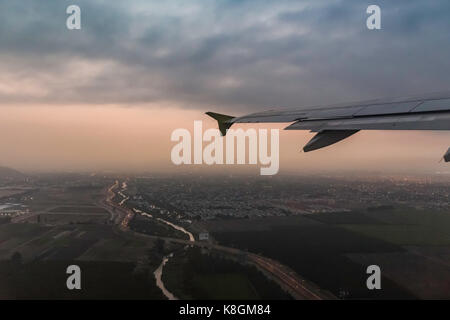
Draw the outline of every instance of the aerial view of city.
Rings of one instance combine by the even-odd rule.
[[[371,176],[355,178],[308,176],[290,176],[264,177],[221,175],[201,176],[189,174],[173,176],[158,174],[119,176],[96,174],[47,174],[28,176],[12,169],[2,168],[0,238],[2,298],[38,298],[213,299],[365,299],[369,298],[406,299],[449,299],[450,194],[449,177],[419,178],[404,178]],[[65,274],[59,271],[71,264],[81,265],[85,275],[84,291],[68,291],[65,286]],[[369,291],[365,286],[365,267],[376,262],[383,270],[383,291]]]
[[[19,311],[31,311],[33,316],[54,313],[60,318],[80,312],[82,317],[96,317],[89,309],[99,311],[99,316],[168,318],[173,319],[257,318],[296,319],[329,311],[334,316],[391,315],[385,305],[413,313],[422,306],[437,313],[434,307],[450,301],[450,2],[446,0],[238,0],[140,0],[118,1],[94,0],[0,0],[0,305]]]

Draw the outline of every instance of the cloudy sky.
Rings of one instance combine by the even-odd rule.
[[[328,0],[295,1],[291,0],[171,0],[163,1],[141,0],[119,1],[93,0],[1,0],[0,9],[0,164],[27,170],[46,170],[147,169],[170,168],[170,132],[177,127],[191,128],[194,118],[215,125],[202,114],[210,110],[235,115],[281,106],[302,106],[450,90],[450,2],[446,0],[398,0],[394,1]],[[361,133],[329,149],[306,155],[299,154],[300,147],[311,137],[309,133],[289,132],[281,135],[282,164],[294,169],[300,162],[302,168],[311,169],[334,156],[336,169],[357,165],[363,169],[388,168],[404,168],[403,161],[409,161],[411,170],[446,170],[445,165],[436,163],[450,144],[448,133]],[[382,9],[382,30],[370,31],[366,28],[366,7],[377,3]],[[71,31],[66,28],[66,7],[75,3],[81,7],[82,30]]]

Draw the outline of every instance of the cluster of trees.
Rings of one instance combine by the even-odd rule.
[[[275,283],[266,278],[256,267],[248,265],[244,265],[237,262],[212,253],[202,255],[201,248],[193,247],[178,253],[166,264],[165,273],[169,284],[174,279],[170,273],[176,272],[180,273],[176,277],[179,285],[175,288],[176,294],[181,297],[187,295],[191,298],[196,299],[211,299],[206,292],[196,285],[195,278],[198,276],[212,275],[241,274],[245,276],[254,288],[260,299],[290,299],[290,296],[286,293]]]

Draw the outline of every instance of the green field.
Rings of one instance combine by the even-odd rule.
[[[340,226],[363,235],[383,240],[398,245],[415,245],[419,246],[423,245],[442,246],[450,245],[450,215],[448,212],[440,211],[419,210],[405,207],[376,210],[366,212],[365,215],[383,223],[374,224],[370,223],[364,224],[349,222]]]
[[[6,224],[0,225],[0,242],[5,241],[13,237],[22,238],[29,240],[32,237],[34,237],[44,233],[50,229],[49,227],[45,227],[35,224],[21,223],[23,224]]]
[[[102,214],[108,214],[108,211],[103,208],[91,205],[92,206],[83,205],[85,206],[60,206],[49,210],[49,212],[56,213],[83,213]]]
[[[157,286],[152,275],[147,269],[137,273],[135,263],[103,261],[90,261],[56,260],[54,261],[42,261],[24,264],[15,264],[11,261],[0,261],[0,299],[165,299]],[[82,273],[81,290],[68,290],[66,286],[67,275],[66,270],[68,266],[74,264],[80,266]]]
[[[237,300],[254,299],[259,299],[258,295],[246,276],[242,274],[234,273],[228,274],[196,275],[193,281],[193,286],[195,286],[197,290],[204,292],[209,299],[216,300],[239,299]]]
[[[342,225],[340,226],[346,229],[370,237],[375,238],[398,245],[428,245],[439,246],[450,245],[450,234],[429,226],[417,225],[362,225],[356,224],[354,225]]]
[[[166,288],[176,296],[181,299],[219,300],[222,299],[255,300],[259,299],[264,300],[268,299],[285,300],[290,299],[290,296],[253,266],[244,265],[219,255],[208,252],[202,252],[199,248],[195,248],[184,249],[176,251],[166,264],[164,268],[163,279]]]

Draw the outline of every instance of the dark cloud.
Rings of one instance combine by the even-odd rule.
[[[268,107],[304,105],[447,90],[450,77],[450,44],[448,40],[450,4],[447,0],[423,1],[418,0],[376,1],[382,8],[382,31],[368,31],[365,25],[367,7],[372,2],[359,0],[263,1],[196,0],[188,1],[103,1],[97,0],[61,1],[3,0],[0,4],[0,71],[0,103],[105,104],[143,105],[147,103],[170,102],[185,108],[217,108],[223,111],[261,110]],[[65,28],[66,6],[76,3],[82,8],[82,31],[69,31]]]

